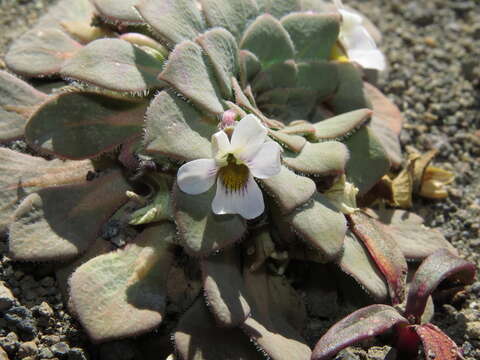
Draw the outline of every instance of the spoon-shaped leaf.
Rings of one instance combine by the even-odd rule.
[[[0,123],[0,142],[9,141],[23,136],[24,128],[26,121],[37,105],[46,99],[47,95],[37,90],[30,85],[5,71],[0,71],[0,119],[3,119]]]
[[[141,233],[134,242],[119,250],[95,257],[79,267],[70,279],[71,295],[72,304],[80,321],[92,339],[96,341],[104,341],[129,336],[137,335],[149,331],[158,325],[163,319],[166,302],[166,285],[168,273],[173,259],[172,242],[175,235],[175,227],[168,222],[148,228]]]
[[[33,114],[26,125],[25,134],[26,140],[33,148],[65,158],[77,160],[91,158],[97,156],[101,153],[112,150],[119,145],[138,136],[142,132],[143,119],[147,103],[137,99],[127,99],[117,96],[109,96],[91,92],[66,92],[50,96]]]
[[[428,257],[424,260],[416,272],[412,281],[409,292],[407,302],[405,313],[405,317],[414,319],[417,324],[419,322],[424,311],[428,298],[441,282],[446,279],[454,281],[458,281],[463,284],[471,284],[474,280],[476,268],[474,264],[467,261],[453,254],[449,251],[445,249],[441,249]]]
[[[391,300],[394,305],[402,302],[405,295],[407,268],[407,263],[400,249],[396,244],[392,237],[386,231],[382,224],[359,210],[349,216],[353,233],[361,240],[368,250],[372,258],[375,262],[387,281]]]
[[[327,360],[333,358],[338,352],[347,347],[378,335],[385,333],[395,327],[402,324],[407,325],[408,321],[403,317],[393,308],[389,306],[377,304],[366,307],[356,311],[333,325],[319,341],[316,345],[313,351],[312,360]]]

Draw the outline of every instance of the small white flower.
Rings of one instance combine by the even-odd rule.
[[[348,58],[356,62],[366,69],[376,69],[380,71],[384,70],[386,66],[384,55],[377,47],[374,40],[363,25],[363,18],[361,15],[345,9],[341,0],[334,0],[334,3],[342,17],[342,20],[339,37],[341,43],[347,52]]]
[[[216,194],[212,203],[212,211],[216,214],[239,214],[246,219],[252,219],[262,214],[264,210],[264,202],[262,193],[254,178],[266,179],[278,174],[281,170],[280,147],[276,142],[268,141],[267,130],[254,115],[247,115],[236,124],[230,140],[225,131],[219,131],[212,136],[212,158],[194,160],[182,165],[178,171],[177,183],[179,187],[183,192],[194,195],[202,193],[209,189],[217,182]]]

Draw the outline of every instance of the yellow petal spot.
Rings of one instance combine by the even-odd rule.
[[[342,46],[337,42],[333,47],[330,56],[330,60],[342,62],[349,62],[348,56]]]
[[[249,170],[247,166],[243,164],[237,164],[235,157],[230,153],[227,158],[227,165],[221,168],[220,169],[218,175],[223,184],[227,190],[233,192],[238,191],[245,187],[247,183],[249,175]]]

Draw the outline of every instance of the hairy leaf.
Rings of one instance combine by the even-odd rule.
[[[250,82],[254,76],[255,76],[259,73],[261,69],[261,65],[258,59],[254,54],[247,50],[240,50],[239,53],[240,78],[243,86],[246,86],[247,82]]]
[[[276,90],[293,88],[296,86],[297,82],[298,69],[296,63],[292,61],[278,62],[258,73],[253,81],[252,86],[253,90],[258,93],[273,89]],[[257,102],[262,103],[286,103],[286,98],[283,102],[277,101],[271,101],[276,98],[267,92],[258,97]],[[281,98],[285,98],[288,93],[287,93]]]
[[[384,229],[381,224],[361,211],[357,211],[349,216],[353,233],[360,239],[368,250],[372,258],[375,262],[378,268],[383,274],[387,282],[390,296],[393,305],[401,303],[405,297],[405,293],[407,270],[407,263],[399,247],[393,239]]]
[[[258,14],[258,8],[255,0],[200,0],[200,2],[208,24],[212,27],[222,27],[229,31],[238,40],[243,33],[248,22],[256,18]]]
[[[297,87],[304,87],[315,91],[318,101],[323,101],[335,93],[339,83],[339,76],[337,67],[330,62],[324,61],[311,61],[307,62],[301,62],[297,64],[298,74]]]
[[[338,258],[341,253],[347,228],[344,215],[337,210],[322,194],[316,193],[313,197],[313,201],[295,211],[289,218],[295,232],[309,244],[319,250],[325,261],[331,261]]]
[[[198,45],[190,41],[185,41],[176,46],[170,56],[167,64],[159,77],[174,87],[200,108],[215,114],[219,114],[223,112],[223,107],[220,101],[220,97],[212,71],[205,60],[202,48]]]
[[[26,125],[25,136],[27,141],[33,148],[65,158],[78,160],[95,157],[104,152],[109,151],[121,144],[137,136],[142,131],[143,119],[147,103],[140,100],[131,100],[120,97],[109,96],[91,92],[66,92],[53,95],[34,112]]]
[[[185,40],[192,40],[205,30],[205,25],[201,15],[196,1],[192,0],[140,0],[136,7],[145,21],[158,33],[163,40],[169,42],[172,46]]]
[[[387,284],[383,275],[379,270],[363,244],[349,231],[348,231],[344,241],[344,247],[343,252],[338,262],[338,264],[343,271],[354,278],[367,293],[371,295],[375,302],[383,303],[387,301],[389,295]]]
[[[252,308],[252,313],[242,326],[243,330],[259,345],[272,360],[310,360],[311,351],[298,331],[303,327],[306,314],[305,306],[295,290],[281,277],[268,275],[263,266],[262,268],[254,272],[244,269],[244,275],[249,299],[249,303]]]
[[[217,325],[212,317],[203,301],[199,298],[189,310],[181,317],[174,335],[175,347],[179,355],[181,360],[221,360],[225,359],[238,360],[263,360],[263,356],[258,352],[245,334],[238,328],[222,328]]]
[[[372,305],[356,311],[338,322],[328,330],[326,334],[322,337],[316,345],[313,351],[312,360],[327,360],[333,358],[338,352],[347,347],[373,337],[384,333],[399,325],[407,325],[408,321],[403,317],[392,307],[385,305]]]
[[[391,225],[386,227],[386,231],[391,235],[398,245],[407,259],[412,260],[420,261],[432,254],[439,249],[448,249],[453,255],[458,255],[457,250],[445,238],[439,230],[428,228],[422,225],[412,224],[405,224],[401,225]]]
[[[95,240],[101,228],[115,210],[127,201],[126,191],[130,188],[123,178],[119,171],[114,171],[92,181],[71,185],[62,185],[41,189],[27,196],[21,203],[15,212],[14,219],[9,228],[10,232],[9,248],[13,258],[20,260],[35,261],[62,260],[70,259],[84,252]]]
[[[89,44],[77,53],[61,67],[61,76],[89,83],[104,88],[116,91],[125,92],[141,92],[166,85],[157,79],[162,69],[163,63],[136,46],[126,41],[118,39],[99,39]]]
[[[294,154],[286,153],[283,158],[285,165],[291,169],[302,173],[316,176],[339,175],[343,173],[349,156],[347,148],[344,144],[334,141],[326,141],[328,142],[316,143],[306,143],[305,145],[299,154]]]
[[[51,186],[63,185],[83,182],[88,171],[93,170],[93,167],[89,161],[66,162],[59,160],[48,161],[39,157],[35,157],[4,148],[0,148],[0,232],[4,231],[9,223],[13,220],[13,214],[17,205],[29,194],[39,189]]]
[[[37,90],[25,82],[10,74],[5,71],[0,71],[0,120],[0,142],[7,142],[19,138],[23,136],[25,123],[30,114],[34,111],[35,107],[47,98],[47,95]]]
[[[260,179],[261,183],[265,189],[278,204],[283,214],[287,214],[308,201],[312,197],[316,190],[316,185],[311,179],[296,174],[284,166],[283,165],[280,172],[278,175],[265,179]]]
[[[109,22],[117,23],[118,22],[130,24],[135,23],[141,23],[142,19],[135,10],[134,6],[138,4],[140,0],[124,0],[120,1],[114,0],[93,0],[93,3],[100,15],[104,18]]]
[[[424,260],[416,272],[411,284],[408,296],[405,314],[407,318],[411,317],[418,322],[422,315],[428,298],[441,282],[446,279],[453,281],[457,281],[463,284],[470,284],[474,281],[476,268],[474,264],[467,261],[453,254],[449,251],[445,249],[441,249],[428,257]]]
[[[338,69],[339,85],[336,92],[329,102],[336,114],[340,114],[351,111],[368,107],[368,106],[363,89],[363,83],[360,72],[352,63],[338,62],[336,64]]]
[[[204,117],[193,107],[181,99],[177,96],[165,91],[163,91],[155,97],[148,109],[146,116],[145,133],[144,144],[146,153],[151,155],[160,154],[179,160],[188,161],[200,158],[207,158],[211,157],[211,151],[210,138],[217,130],[215,125],[206,121]]]
[[[257,0],[258,5],[261,13],[268,13],[275,17],[279,19],[285,15],[290,13],[299,11],[302,9],[300,0]]]
[[[123,249],[96,257],[79,267],[72,276],[70,280],[72,303],[80,321],[91,338],[98,342],[136,335],[150,331],[160,323],[164,316],[166,300],[166,286],[167,276],[173,259],[172,242],[175,235],[175,227],[168,222],[163,224],[148,228],[141,233],[134,243],[128,245]]]
[[[221,29],[213,29],[199,36],[196,40],[204,50],[211,62],[219,85],[225,98],[232,98],[232,77],[236,77],[239,70],[238,47],[234,37],[233,37],[228,31]]]
[[[202,269],[204,288],[206,300],[213,315],[219,325],[223,327],[236,327],[242,324],[250,314],[250,308],[245,297],[245,291],[243,281],[240,257],[238,249],[234,248],[223,251],[221,254],[210,256],[202,261]]]
[[[384,149],[371,130],[367,127],[363,127],[354,134],[344,141],[350,151],[350,158],[346,165],[346,174],[348,179],[358,187],[360,196],[369,191],[390,169],[390,162]]]
[[[269,14],[265,14],[258,17],[246,30],[240,43],[240,48],[248,50],[255,54],[259,59],[263,66],[266,67],[293,58],[294,54],[294,46],[290,37],[279,21]]]
[[[337,40],[340,27],[340,17],[336,14],[322,14],[310,12],[304,12],[300,13],[293,13],[282,18],[281,22],[283,26],[289,34],[295,47],[296,53],[295,58],[300,60],[315,59],[319,60],[322,59],[328,60],[330,56],[333,46]]]
[[[180,235],[180,241],[182,245],[189,254],[193,256],[207,256],[215,251],[229,246],[241,239],[246,230],[246,225],[244,220],[238,215],[215,215],[211,209],[211,205],[215,192],[215,185],[208,192],[198,195],[188,195],[175,186],[174,191],[174,213],[175,219]]]
[[[285,147],[289,150],[295,153],[301,152],[304,147],[307,143],[307,140],[303,137],[298,135],[294,135],[288,134],[283,132],[270,130],[269,135],[274,139],[281,145]],[[292,155],[293,162],[295,162],[294,155]]]
[[[413,326],[414,330],[421,340],[423,347],[423,352],[426,360],[429,360],[433,358],[441,360],[453,360],[462,359],[461,353],[454,341],[451,339],[437,327],[432,324],[423,324],[425,325]]]
[[[74,56],[83,46],[72,39],[64,32],[58,29],[52,28],[43,29],[41,28],[32,30],[23,35],[20,39],[13,43],[5,57],[5,62],[10,69],[19,74],[30,77],[38,77],[51,76],[58,73],[66,61]]]
[[[329,139],[336,139],[347,136],[365,123],[370,118],[372,111],[368,109],[361,109],[338,115],[333,117],[316,123],[314,124],[315,130],[315,137],[320,140]]]

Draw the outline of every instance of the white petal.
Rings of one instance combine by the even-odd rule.
[[[251,161],[247,164],[253,176],[257,178],[264,179],[277,175],[281,169],[281,161],[280,157],[281,147],[277,143],[272,141],[273,142],[267,142],[263,144],[260,149],[255,155]]]
[[[180,167],[177,174],[177,182],[179,187],[183,192],[194,195],[202,193],[206,191],[214,184],[218,168],[214,159],[199,159],[188,162]]]
[[[227,135],[224,131],[220,131],[212,135],[211,141],[212,145],[212,157],[215,158],[219,155],[221,156],[226,153],[230,150],[230,141]]]
[[[231,141],[232,149],[234,153],[235,157],[239,158],[244,161],[251,159],[265,141],[267,136],[267,130],[256,116],[250,114],[246,116],[239,121],[234,130]]]
[[[246,219],[252,219],[257,217],[263,213],[265,208],[264,205],[263,195],[258,185],[250,174],[246,187],[243,190],[234,192],[228,191],[223,185],[220,179],[217,180],[217,189],[215,197],[212,203],[212,211],[216,214],[220,215],[225,214],[239,214]]]
[[[377,49],[372,50],[354,50],[348,51],[348,55],[349,59],[358,63],[364,68],[369,69],[374,69],[382,71],[386,68],[386,63],[385,58],[382,52]]]
[[[346,37],[346,44],[347,50],[370,50],[377,49],[375,42],[371,36],[368,32],[365,27],[361,26],[357,26],[350,31]]]

